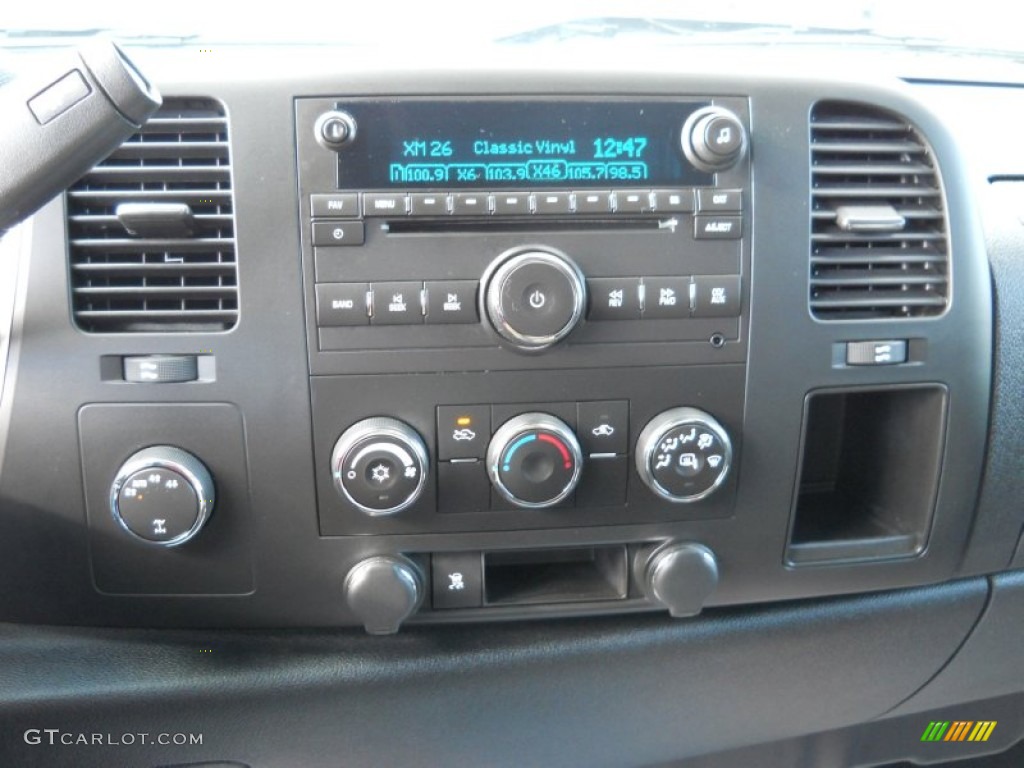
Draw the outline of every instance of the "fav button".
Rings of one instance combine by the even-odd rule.
[[[311,210],[313,218],[322,217],[326,218],[333,217],[359,217],[358,197],[357,193],[339,193],[337,194],[314,194],[310,195],[311,203]]]

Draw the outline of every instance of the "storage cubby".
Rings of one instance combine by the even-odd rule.
[[[813,392],[807,397],[796,501],[786,559],[791,565],[915,556],[924,549],[936,500],[944,442],[947,389],[937,385],[886,388]]]

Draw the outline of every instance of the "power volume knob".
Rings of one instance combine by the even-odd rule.
[[[538,352],[548,348],[565,338],[581,321],[586,303],[586,283],[581,271],[567,256],[550,251],[528,250],[495,260],[484,278],[483,309],[494,330],[507,344],[521,351]]]
[[[353,117],[345,111],[330,111],[321,115],[317,120],[314,127],[314,134],[317,141],[325,148],[334,151],[338,151],[354,140],[356,133],[356,123]]]
[[[212,476],[200,460],[188,452],[172,446],[154,446],[135,452],[118,470],[110,491],[110,507],[115,520],[127,532],[143,543],[167,547],[182,545],[196,536],[209,518],[215,503],[215,492]]]
[[[636,469],[641,479],[655,494],[668,501],[679,503],[695,502],[708,496],[724,483],[730,469],[732,458],[731,442],[726,431],[710,414],[692,407],[680,407],[663,412],[649,422],[639,436],[635,455]]]
[[[378,516],[394,514],[411,506],[420,496],[424,488],[428,471],[428,456],[426,446],[417,432],[405,423],[389,417],[376,417],[361,421],[346,430],[335,444],[331,461],[332,471],[336,488],[349,502],[367,515]]]
[[[746,132],[742,123],[734,113],[721,107],[706,107],[695,112],[686,120],[681,133],[681,142],[684,153],[693,165],[702,170],[713,172],[724,170],[734,165],[744,155],[746,148]]]

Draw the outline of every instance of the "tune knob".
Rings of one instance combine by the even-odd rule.
[[[700,500],[714,492],[725,480],[731,464],[732,456],[731,442],[725,430],[710,414],[692,407],[680,407],[663,412],[648,423],[639,436],[635,456],[636,468],[641,479],[655,494],[671,502],[684,503]]]
[[[732,166],[743,156],[746,148],[746,133],[743,124],[735,114],[721,107],[706,107],[693,113],[684,124],[681,134],[681,144],[687,158],[698,168],[711,172],[723,170]]]
[[[528,413],[514,417],[504,424],[494,433],[487,451],[487,468],[493,485],[502,496],[515,505],[526,508],[544,508],[557,504],[567,498],[578,486],[582,465],[582,454],[578,440],[572,430],[560,419],[545,413]]]
[[[407,508],[419,498],[424,488],[428,471],[428,454],[424,442],[415,430],[401,421],[386,417],[375,417],[358,422],[343,433],[334,446],[331,463],[335,485],[341,494],[357,508],[371,516],[380,516],[394,514]]]
[[[397,631],[401,623],[415,612],[423,601],[425,592],[421,572],[412,562],[402,556],[379,556],[369,558],[359,563],[350,570],[344,582],[345,603],[364,625],[369,634],[392,634]]]
[[[123,529],[142,542],[165,547],[179,546],[196,536],[211,514],[215,501],[214,483],[210,473],[200,460],[186,451],[170,446],[154,446],[135,452],[118,470],[110,490],[110,505],[113,516]]]
[[[576,327],[582,318],[586,302],[585,279],[577,266],[565,255],[545,250],[527,250],[501,257],[492,264],[484,278],[483,304],[485,314],[496,332],[510,345],[524,351],[541,351],[563,339]]]

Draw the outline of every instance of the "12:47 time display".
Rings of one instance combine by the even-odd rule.
[[[648,143],[648,138],[640,136],[623,138],[607,137],[595,138],[593,142],[594,146],[594,159],[635,158],[640,158]]]

